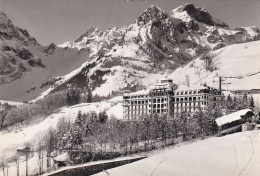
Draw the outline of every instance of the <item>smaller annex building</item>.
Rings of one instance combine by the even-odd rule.
[[[220,136],[236,132],[242,131],[242,124],[249,123],[251,123],[252,117],[255,115],[251,109],[244,109],[218,118],[215,121],[218,127],[218,135]]]

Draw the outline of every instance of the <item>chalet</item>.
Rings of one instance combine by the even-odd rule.
[[[63,153],[55,157],[53,157],[54,164],[58,166],[57,167],[65,166],[69,165],[71,161],[70,162],[70,158],[68,152],[64,152],[66,153]]]
[[[218,135],[220,136],[236,132],[242,131],[242,127],[244,123],[245,124],[251,123],[252,117],[255,115],[251,109],[244,109],[233,113],[220,117],[215,120],[218,127]],[[245,128],[244,126],[243,128]]]

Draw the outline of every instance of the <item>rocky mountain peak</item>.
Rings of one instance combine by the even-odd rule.
[[[102,31],[97,27],[90,27],[85,33],[75,40],[75,42],[79,42],[82,41],[83,38],[86,37],[90,38],[95,36],[101,33]]]
[[[0,18],[7,18],[5,13],[2,11],[0,11]]]
[[[4,12],[1,12],[0,10],[0,38],[1,40],[5,40],[9,41],[14,40],[21,42],[23,44],[28,45],[32,44],[36,44],[37,42],[35,38],[29,35],[28,31],[17,27],[15,26],[14,25]]]
[[[199,22],[202,22],[208,25],[214,26],[227,27],[228,29],[228,25],[223,22],[219,22],[218,20],[218,22],[212,18],[212,17],[208,12],[208,11],[202,8],[196,8],[193,3],[188,3],[183,6],[182,11],[186,11],[191,17]]]
[[[167,17],[166,13],[158,7],[157,7],[153,5],[152,5],[144,11],[138,18],[137,16],[137,23],[140,25],[144,25],[149,23],[150,22],[156,22],[163,19]]]
[[[4,32],[8,30],[9,30],[11,29],[9,28],[14,29],[14,27],[12,23],[8,17],[7,17],[5,13],[0,11],[0,32]]]

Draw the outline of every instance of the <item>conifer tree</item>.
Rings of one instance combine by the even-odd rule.
[[[230,97],[230,93],[227,97],[226,104],[226,106],[228,110],[232,110],[234,108],[233,105],[233,101],[231,95]]]
[[[107,121],[108,117],[108,116],[105,111],[101,112],[100,112],[98,116],[99,120],[99,122],[103,124]]]
[[[253,96],[251,96],[249,102],[249,108],[253,110],[254,110],[255,106],[254,100]]]
[[[249,103],[248,98],[246,92],[243,97],[242,102],[243,106],[242,106],[245,110],[245,108],[249,108]]]
[[[234,96],[233,101],[233,105],[232,109],[234,110],[238,109],[238,101],[236,96]]]
[[[67,103],[70,105],[74,105],[79,103],[80,101],[80,93],[81,95],[80,91],[81,92],[79,88],[73,87],[75,88],[70,88],[69,86],[67,94]]]
[[[92,102],[92,97],[93,99],[92,95],[92,91],[90,87],[88,87],[87,94],[87,102],[90,103]]]

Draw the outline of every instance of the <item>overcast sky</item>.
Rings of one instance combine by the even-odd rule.
[[[103,30],[116,26],[127,26],[133,22],[149,5],[155,5],[166,11],[170,11],[175,8],[186,3],[190,2],[194,3],[196,7],[203,7],[207,9],[212,16],[226,22],[230,27],[249,26],[255,26],[260,27],[260,0],[0,0],[0,10],[4,11],[14,24],[20,27],[28,30],[31,35],[35,37],[42,45],[47,45],[53,42],[56,44],[75,39],[92,26],[96,26]]]

